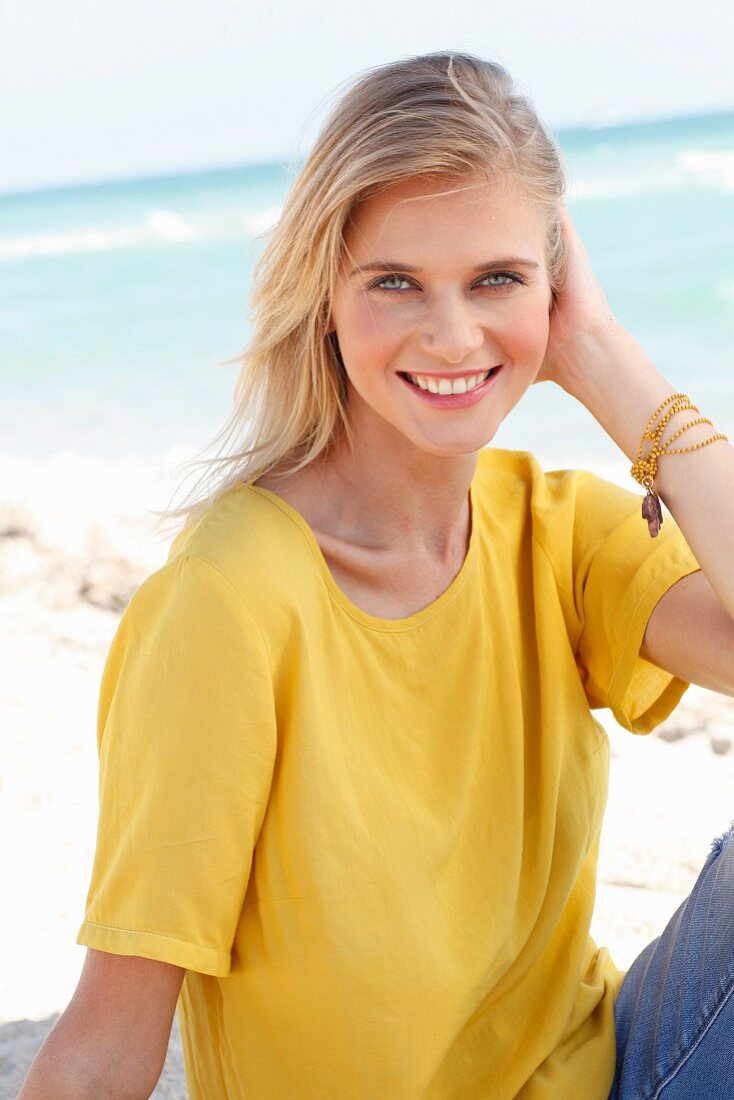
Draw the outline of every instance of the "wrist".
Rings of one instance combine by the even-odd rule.
[[[662,399],[670,385],[648,357],[636,339],[615,318],[609,318],[579,332],[562,348],[563,368],[563,388],[582,403],[597,418],[611,397],[618,397],[626,391],[631,396],[644,397],[646,391],[650,391],[650,398],[654,399],[659,394]]]
[[[566,347],[563,388],[582,403],[630,461],[635,461],[646,424],[655,410],[675,389],[650,360],[634,337],[616,321],[598,324],[577,334]],[[676,414],[676,421],[685,414]]]

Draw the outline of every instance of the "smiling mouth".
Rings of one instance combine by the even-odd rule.
[[[449,376],[439,377],[403,372],[397,372],[407,381],[418,388],[431,393],[445,396],[469,392],[482,384],[499,371],[501,364],[485,371],[459,377],[453,377]]]

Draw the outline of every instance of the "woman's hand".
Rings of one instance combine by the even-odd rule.
[[[620,327],[613,314],[603,290],[591,266],[588,254],[564,205],[560,212],[562,231],[567,253],[567,268],[565,281],[557,296],[550,314],[550,328],[545,357],[535,381],[553,381],[574,395],[574,383],[582,366],[583,337],[590,332]]]

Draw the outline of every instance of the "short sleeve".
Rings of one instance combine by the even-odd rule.
[[[667,509],[659,535],[652,539],[641,513],[642,493],[635,493],[586,471],[577,471],[573,540],[573,580],[574,598],[580,621],[575,657],[590,707],[609,707],[620,726],[638,734],[649,733],[672,712],[690,684],[640,657],[645,630],[655,605],[669,588],[683,577],[700,568],[681,531]]]
[[[212,975],[226,976],[231,966],[231,947],[246,891],[254,849],[269,795],[276,749],[276,725],[270,664],[259,628],[224,575],[205,559],[182,553],[145,579],[128,603],[109,650],[101,680],[97,729],[99,756],[99,816],[95,855],[84,917],[76,942],[99,950],[160,960]]]

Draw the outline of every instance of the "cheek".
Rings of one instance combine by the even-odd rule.
[[[546,308],[529,311],[525,310],[516,317],[508,329],[507,340],[512,349],[513,357],[519,361],[524,359],[532,361],[536,360],[539,355],[544,355],[548,341],[550,322]]]
[[[366,359],[377,353],[394,347],[399,344],[404,335],[403,331],[405,327],[392,311],[383,310],[380,305],[361,303],[350,308],[343,316],[339,327],[340,345],[354,361]]]

